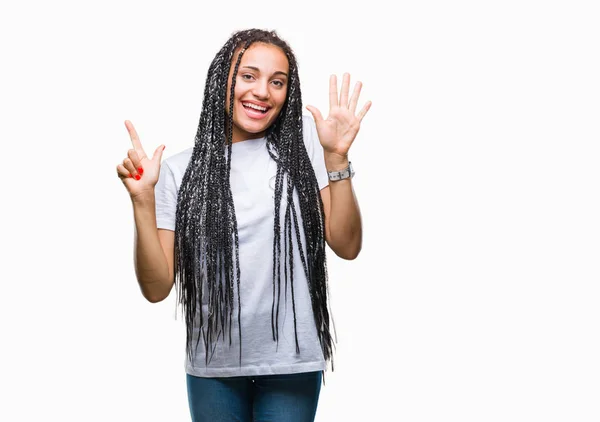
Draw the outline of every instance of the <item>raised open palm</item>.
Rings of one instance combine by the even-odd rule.
[[[127,156],[121,164],[117,165],[117,172],[119,177],[122,181],[132,198],[147,191],[152,191],[158,180],[162,155],[165,147],[164,145],[159,146],[155,151],[152,158],[148,158],[143,148],[138,135],[132,123],[127,120],[125,124],[130,136],[133,148],[127,151]]]
[[[365,104],[358,114],[356,114],[356,109],[362,86],[360,81],[356,83],[351,98],[348,98],[349,94],[350,74],[344,73],[340,94],[338,99],[337,80],[336,75],[330,75],[329,92],[329,114],[325,120],[319,110],[313,106],[306,106],[314,118],[320,142],[323,148],[326,153],[334,153],[344,157],[348,154],[349,149],[353,142],[360,128],[360,123],[370,108],[372,103],[369,101]]]

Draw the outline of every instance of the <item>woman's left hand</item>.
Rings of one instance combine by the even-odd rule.
[[[328,117],[324,120],[319,110],[315,107],[311,106],[306,107],[310,112],[314,118],[320,142],[323,147],[325,153],[338,155],[343,159],[347,159],[348,152],[360,128],[360,123],[370,108],[372,103],[369,101],[365,104],[358,114],[356,114],[357,105],[362,85],[360,81],[356,83],[351,98],[348,100],[350,80],[350,75],[345,73],[342,80],[341,92],[338,99],[337,80],[336,74],[330,76],[329,98],[330,108]]]

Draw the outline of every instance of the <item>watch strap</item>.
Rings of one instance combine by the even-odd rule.
[[[338,171],[328,171],[328,176],[330,181],[337,181],[353,177],[355,173],[353,169],[352,164],[350,161],[349,164],[345,169]]]

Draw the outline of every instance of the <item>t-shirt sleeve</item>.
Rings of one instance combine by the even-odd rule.
[[[324,159],[324,152],[319,140],[315,123],[312,117],[304,116],[304,125],[303,130],[305,133],[305,137],[307,152],[313,167],[320,190],[329,185],[329,180]]]
[[[161,168],[158,181],[155,187],[155,198],[156,212],[157,228],[175,231],[175,226],[177,202],[177,197],[178,189],[174,174],[167,162],[163,161],[161,164]]]

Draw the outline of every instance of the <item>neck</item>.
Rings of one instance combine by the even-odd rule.
[[[245,141],[251,139],[255,139],[259,138],[264,137],[266,133],[265,131],[257,133],[252,133],[239,130],[236,126],[233,129],[232,139],[232,143],[235,143]]]

